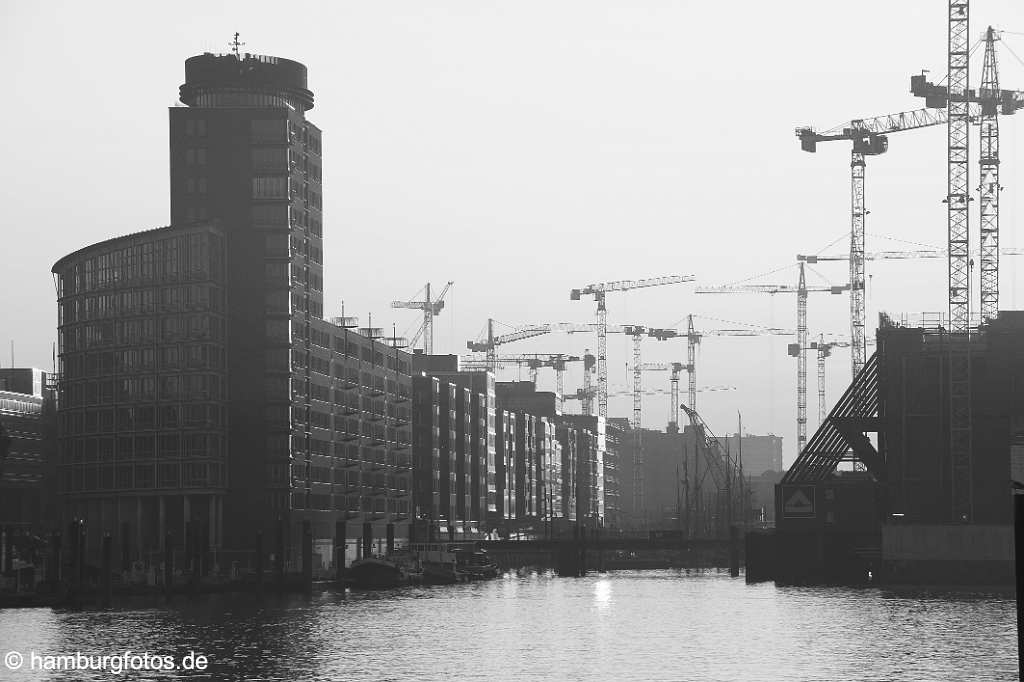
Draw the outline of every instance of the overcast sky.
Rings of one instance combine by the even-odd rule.
[[[345,312],[412,335],[419,313],[388,308],[389,300],[412,297],[426,282],[456,281],[436,328],[435,352],[461,353],[492,317],[505,324],[594,320],[593,301],[569,302],[569,289],[595,282],[693,273],[702,286],[730,282],[782,268],[753,281],[796,283],[795,253],[849,249],[849,143],[825,144],[813,155],[801,151],[793,129],[803,124],[828,129],[847,120],[919,108],[923,104],[909,94],[909,76],[926,68],[938,79],[945,72],[945,2],[821,2],[547,1],[488,2],[17,2],[0,0],[0,57],[6,65],[0,200],[4,235],[0,273],[0,365],[9,366],[8,340],[15,341],[16,365],[49,368],[56,314],[50,267],[60,256],[101,239],[168,224],[168,107],[175,105],[185,58],[206,51],[225,52],[236,29],[247,51],[295,59],[307,65],[317,105],[308,115],[324,132],[325,316]],[[788,465],[795,455],[796,366],[782,338],[705,338],[698,359],[698,385],[736,387],[698,396],[698,407],[716,433],[733,432],[741,409],[746,432],[782,434]],[[893,134],[889,154],[868,159],[868,250],[945,246],[945,127]],[[608,296],[609,322],[658,326],[683,325],[686,314],[783,327],[795,327],[794,296],[694,296],[692,283]],[[944,260],[868,263],[868,324],[873,332],[879,309],[896,313],[946,310],[946,265]],[[1002,244],[1024,246],[1018,235],[1019,122],[1003,118]],[[972,43],[987,25],[1024,33],[1024,5],[1018,0],[974,0]],[[849,335],[848,298],[813,294],[809,305],[810,331]],[[592,337],[553,335],[505,347],[508,352],[580,353],[597,345]],[[1023,88],[1024,34],[1006,35],[1001,54],[1002,87]],[[1002,308],[1024,306],[1019,258],[1002,260]],[[612,335],[609,345],[610,385],[626,386],[630,342]],[[840,349],[828,363],[830,405],[850,381],[849,353]],[[643,361],[685,361],[685,341],[645,342]],[[669,397],[649,396],[644,403],[644,424],[664,428]],[[808,282],[846,282],[846,264],[817,265]],[[809,364],[809,436],[818,423],[814,357]],[[612,398],[612,416],[630,415],[630,397]],[[646,374],[646,388],[668,388],[667,375]],[[579,366],[567,377],[567,390],[579,386]],[[980,49],[972,65],[972,82],[980,75]],[[542,374],[541,388],[553,389],[554,377]],[[702,327],[735,326],[704,319]]]

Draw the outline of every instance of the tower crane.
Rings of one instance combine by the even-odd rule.
[[[391,301],[391,308],[397,308],[423,310],[423,322],[411,341],[410,345],[414,346],[423,336],[424,354],[433,355],[433,318],[438,315],[444,307],[444,298],[454,282],[449,280],[446,285],[436,299],[431,300],[431,286],[429,282],[424,287],[424,300],[404,301]]]
[[[990,319],[998,313],[999,219],[999,115],[1013,115],[1024,106],[1024,91],[999,88],[998,65],[995,47],[999,32],[987,27],[981,86],[978,90],[969,89],[969,4],[967,0],[949,0],[948,50],[947,54],[948,86],[936,85],[923,74],[911,76],[911,94],[924,99],[927,107],[948,107],[947,150],[948,183],[946,200],[948,213],[949,297],[951,330],[966,333],[969,319],[969,284],[970,274],[968,206],[969,200],[968,123],[977,122],[980,130],[979,184],[980,240],[980,295],[982,320]]]
[[[596,367],[596,357],[590,353],[589,349],[585,349],[584,354],[584,370],[582,391],[584,396],[581,403],[581,410],[583,415],[592,415],[593,411],[595,394],[593,383],[593,377]]]
[[[662,363],[642,363],[639,367],[640,371],[670,371],[670,401],[671,399],[669,430],[673,430],[678,431],[679,379],[680,373],[686,369],[686,365],[678,362]]]
[[[531,375],[531,380],[536,383],[538,370],[545,367],[549,367],[555,370],[556,378],[556,393],[559,403],[560,410],[564,399],[564,372],[568,363],[582,361],[583,357],[561,354],[520,354],[518,355],[503,355],[492,358],[464,358],[460,360],[460,367],[467,370],[482,369],[491,370],[494,366],[501,367],[514,365],[518,367],[525,366],[529,368]]]
[[[851,231],[849,258],[851,349],[852,376],[856,377],[866,360],[865,341],[865,220],[868,212],[865,206],[865,157],[884,154],[888,148],[888,134],[942,124],[947,121],[947,112],[943,109],[932,110],[927,108],[867,119],[855,119],[839,127],[819,133],[810,127],[796,128],[796,134],[804,151],[815,152],[817,143],[840,140],[851,141]]]
[[[865,252],[864,256],[865,260],[883,260],[930,259],[947,258],[948,252],[943,249],[921,249],[921,250]],[[807,255],[797,254],[797,261],[809,264],[815,264],[820,262],[839,261],[846,261],[850,258],[849,254],[823,255]],[[998,249],[999,256],[1015,256],[1024,255],[1024,248],[1002,247]],[[979,255],[979,251],[974,251],[972,255]]]
[[[769,328],[749,329],[716,329],[696,331],[693,322],[694,315],[690,314],[687,318],[687,329],[684,333],[674,329],[666,330],[652,330],[649,334],[661,340],[685,336],[687,340],[687,362],[682,368],[688,372],[688,406],[692,409],[696,409],[696,348],[703,336],[747,336],[780,335],[791,336],[795,334],[794,330],[790,329]],[[677,411],[673,413],[678,415]]]
[[[580,300],[585,295],[592,295],[597,303],[597,373],[598,415],[607,418],[607,346],[606,342],[607,324],[606,295],[610,292],[623,291],[695,281],[694,275],[675,275],[663,277],[637,280],[624,280],[591,284],[570,291],[570,300]]]
[[[819,424],[823,423],[827,415],[825,388],[825,361],[831,354],[832,348],[847,348],[851,345],[849,340],[836,338],[825,339],[824,334],[819,334],[819,340],[810,343],[810,350],[815,350],[817,355],[818,395],[818,402]],[[865,342],[869,346],[874,344],[874,340],[869,338]]]
[[[496,358],[495,351],[497,346],[555,332],[578,333],[591,333],[603,330],[605,335],[609,333],[623,333],[633,337],[633,345],[634,365],[639,360],[640,344],[644,335],[656,336],[650,328],[640,325],[614,325],[590,323],[557,322],[525,325],[511,332],[496,337],[493,333],[493,320],[488,321],[488,340],[481,342],[468,341],[467,346],[468,350],[488,352],[488,358]],[[638,404],[635,398],[634,403],[634,422],[639,423]],[[589,372],[584,372],[584,384],[589,380]],[[592,409],[584,411],[588,414],[592,414]],[[598,397],[600,397],[600,382],[599,380]],[[585,370],[589,368],[585,359]]]
[[[803,450],[807,440],[806,426],[807,420],[807,384],[806,380],[808,340],[807,313],[808,293],[827,293],[835,295],[841,294],[850,288],[849,284],[838,286],[806,286],[804,263],[799,264],[799,277],[797,286],[785,284],[745,284],[714,287],[700,287],[695,290],[696,294],[759,293],[773,295],[781,293],[795,293],[797,300],[797,342],[789,346],[789,354],[798,358],[797,382],[797,430],[798,452]]]

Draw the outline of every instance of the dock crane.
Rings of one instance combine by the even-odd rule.
[[[735,517],[735,503],[743,499],[742,489],[734,498],[733,489],[736,482],[742,487],[742,474],[737,463],[722,446],[720,441],[696,411],[685,405],[680,405],[689,419],[695,437],[695,469],[693,479],[693,505],[696,518],[693,529],[695,537],[712,531],[724,537],[729,533]],[[715,517],[708,519],[703,519],[700,513],[704,498],[703,488],[705,480],[709,473],[716,488],[717,500]],[[690,526],[691,510],[691,501],[689,492],[690,482],[687,474],[686,512],[687,526]],[[702,461],[704,465],[703,473],[700,468]]]
[[[797,383],[797,430],[798,452],[802,451],[807,441],[806,425],[807,421],[807,384],[806,380],[808,339],[807,314],[808,293],[826,293],[838,295],[850,289],[850,285],[830,286],[806,286],[804,263],[800,262],[799,267],[799,277],[797,286],[789,284],[744,284],[713,287],[698,287],[694,292],[698,294],[715,294],[760,293],[772,295],[783,293],[796,293],[797,303],[797,342],[789,345],[789,354],[798,358]]]
[[[391,301],[391,308],[414,309],[423,311],[423,322],[409,344],[414,347],[422,335],[425,355],[433,355],[433,318],[438,315],[444,307],[444,298],[454,282],[449,280],[446,285],[436,299],[431,300],[431,286],[429,282],[424,286],[424,300],[402,301]]]
[[[611,292],[626,291],[634,289],[668,285],[695,281],[694,275],[674,275],[664,277],[636,280],[624,280],[591,284],[570,291],[570,300],[580,300],[585,295],[592,295],[597,303],[597,372],[598,416],[608,417],[607,384],[607,346],[606,342],[607,324],[606,295]]]
[[[938,125],[947,122],[947,112],[943,109],[925,109],[916,110],[866,119],[855,119],[841,126],[820,133],[809,127],[796,128],[796,134],[804,151],[815,152],[818,143],[833,141],[852,141],[851,158],[851,230],[849,264],[851,345],[852,376],[856,376],[866,361],[865,340],[865,222],[868,212],[865,206],[865,157],[883,154],[888,150],[888,134]]]

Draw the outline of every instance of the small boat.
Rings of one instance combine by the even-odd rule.
[[[482,580],[496,578],[499,572],[487,553],[477,548],[475,543],[431,543],[414,545],[409,548],[417,553],[423,570],[424,582],[432,584],[452,584],[466,582],[472,580]]]
[[[362,589],[383,589],[397,587],[409,584],[410,580],[408,574],[397,562],[381,557],[371,557],[360,558],[352,562],[347,571],[348,576],[353,586]]]
[[[471,580],[486,580],[496,578],[500,570],[485,551],[466,547],[455,547],[452,552],[455,556],[456,562],[456,569],[467,576]]]
[[[423,561],[423,579],[425,584],[454,584],[467,581],[469,579],[467,575],[458,570],[454,561],[447,562],[443,561]]]

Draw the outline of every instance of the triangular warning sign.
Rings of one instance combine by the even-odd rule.
[[[805,496],[803,491],[798,491],[789,497],[791,498],[785,501],[785,507],[787,511],[807,512],[814,509],[814,504]]]
[[[785,500],[784,507],[784,511],[791,513],[804,513],[802,514],[812,513],[814,507],[813,503],[804,492],[803,490],[798,489]]]

